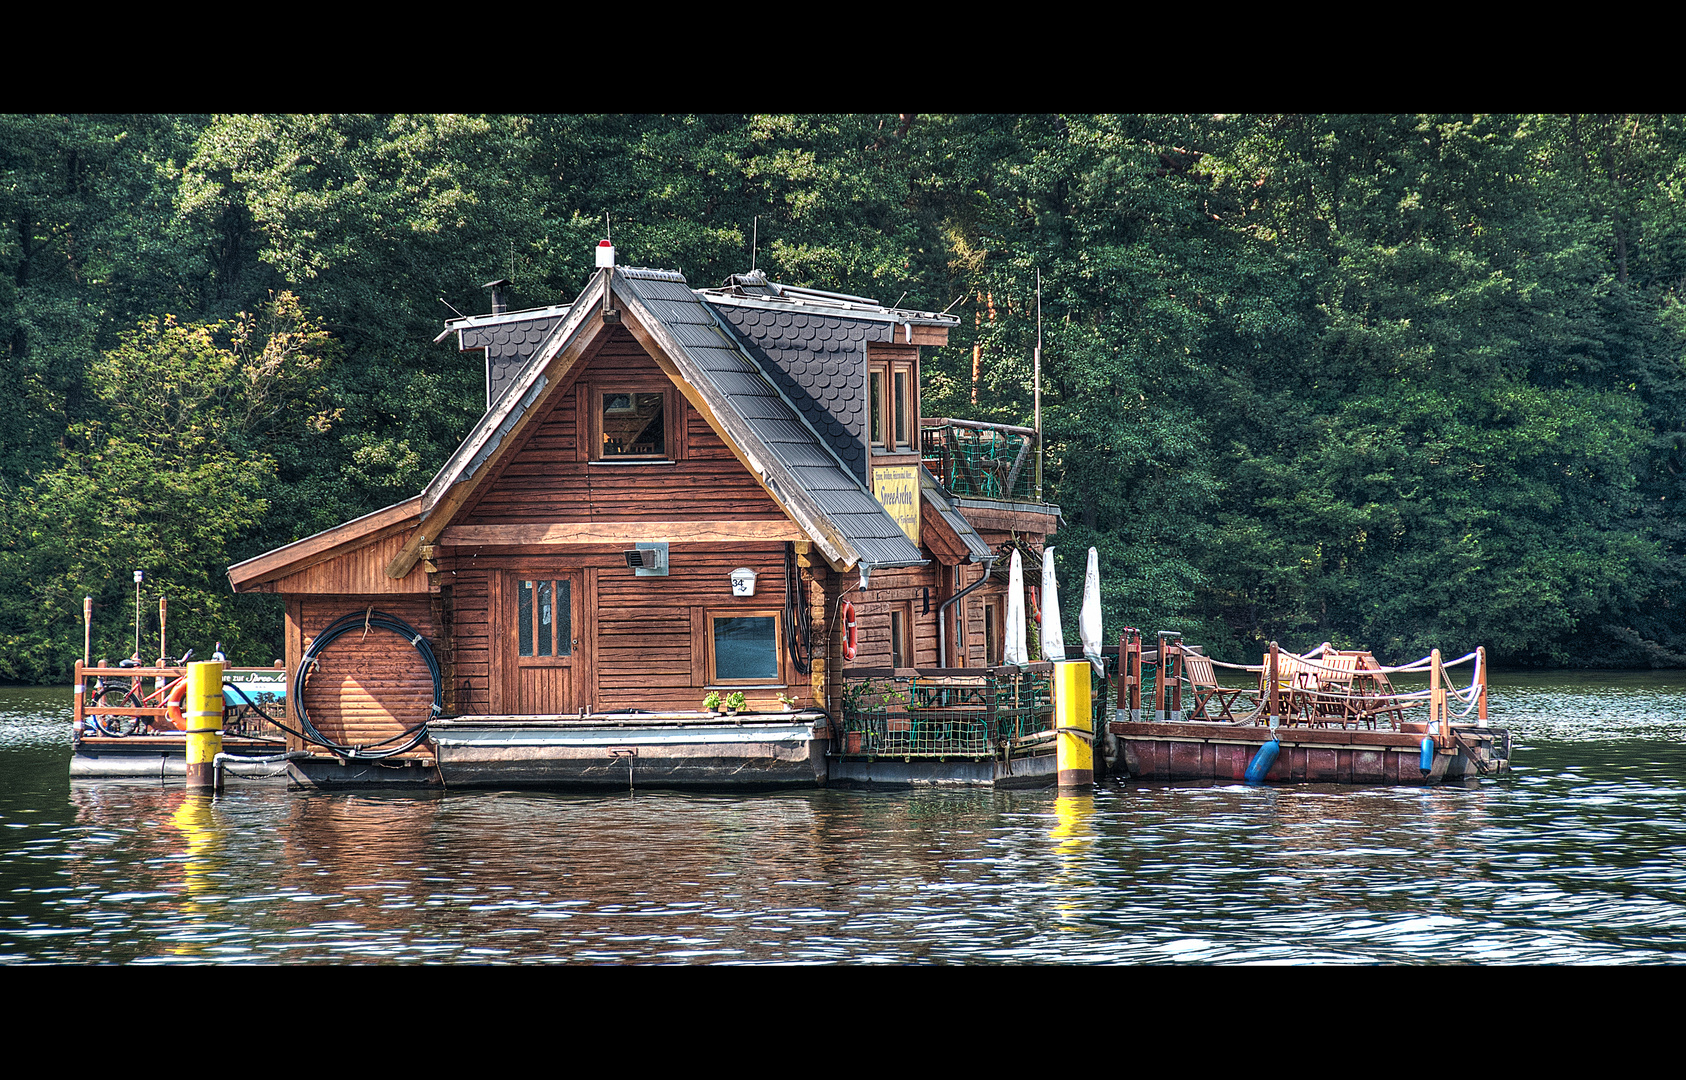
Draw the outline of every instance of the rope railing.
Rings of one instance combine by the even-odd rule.
[[[1414,674],[1435,671],[1435,653],[1407,663],[1357,669],[1320,663],[1316,659],[1337,651],[1326,641],[1302,654],[1280,653],[1277,660],[1277,686],[1290,691],[1298,702],[1315,710],[1325,706],[1347,706],[1357,702],[1366,714],[1409,708],[1434,701],[1436,689],[1433,685],[1420,690],[1383,692],[1353,685],[1353,681],[1394,674]],[[1464,720],[1481,707],[1484,689],[1484,655],[1478,648],[1454,660],[1438,661],[1443,682],[1440,691],[1463,707],[1454,714],[1448,708],[1448,715]],[[1254,665],[1234,664],[1203,657],[1216,667],[1259,674],[1261,685],[1268,680],[1269,661]],[[1461,688],[1445,677],[1446,670],[1472,663],[1471,683]],[[1250,714],[1234,719],[1238,723],[1256,723],[1270,707],[1263,697]],[[1300,676],[1321,674],[1332,676],[1330,686],[1322,679],[1303,680]]]
[[[1317,663],[1310,657],[1322,655],[1321,650],[1312,650],[1305,654],[1284,654],[1284,658],[1292,659],[1300,666],[1306,669],[1339,674],[1379,674],[1416,673],[1431,670],[1431,657],[1427,656],[1404,665],[1392,666],[1379,665],[1375,668],[1360,669],[1356,672]],[[1229,669],[1263,673],[1268,665],[1264,664],[1250,665],[1234,664],[1207,657],[1213,665]],[[1457,659],[1442,662],[1443,669],[1459,666],[1476,658],[1477,653],[1473,651]]]

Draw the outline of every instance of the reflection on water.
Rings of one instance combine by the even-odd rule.
[[[157,783],[68,781],[68,693],[0,688],[0,962],[777,963],[850,962],[1621,963],[1678,961],[1686,946],[1686,675],[1499,676],[1492,719],[1518,731],[1514,779],[1426,789],[1110,784],[1084,796],[973,791],[582,795],[547,793],[316,793],[247,786],[210,799]]]

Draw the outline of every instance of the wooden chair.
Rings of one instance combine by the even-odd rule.
[[[1337,724],[1344,728],[1350,719],[1356,727],[1360,720],[1362,700],[1354,697],[1354,680],[1359,659],[1355,654],[1336,653],[1323,655],[1317,662],[1318,667],[1306,669],[1316,682],[1309,713],[1313,723],[1324,725]]]
[[[1210,658],[1185,650],[1183,654],[1184,672],[1195,704],[1188,714],[1189,720],[1235,720],[1233,708],[1238,699],[1254,692],[1247,688],[1226,688],[1218,684],[1214,666]],[[1219,715],[1213,716],[1207,709],[1214,702]]]
[[[1313,722],[1312,710],[1315,697],[1316,682],[1315,673],[1297,656],[1289,653],[1279,652],[1277,662],[1277,688],[1280,696],[1283,721],[1290,724]],[[1269,680],[1269,653],[1263,659],[1265,670],[1259,674],[1259,691],[1261,704],[1267,703],[1270,691]]]
[[[1369,651],[1355,651],[1341,654],[1353,656],[1355,663],[1355,672],[1353,688],[1354,710],[1357,719],[1374,728],[1379,719],[1389,719],[1395,731],[1403,721],[1404,707],[1393,699],[1393,690],[1385,672],[1380,671],[1380,665]]]

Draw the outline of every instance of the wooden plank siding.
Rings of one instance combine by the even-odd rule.
[[[581,625],[578,629],[592,711],[697,709],[706,691],[708,617],[742,612],[781,611],[784,603],[784,545],[781,541],[732,544],[674,544],[670,549],[670,574],[666,577],[637,577],[626,567],[621,549],[579,548],[560,553],[553,547],[443,548],[439,554],[440,577],[451,589],[455,622],[457,713],[480,716],[493,712],[492,678],[499,666],[493,659],[511,629],[491,626],[490,591],[526,576],[537,577],[584,570],[587,583],[580,598]],[[794,696],[813,701],[806,680],[796,674],[782,648],[779,680]],[[754,597],[733,597],[730,572],[748,566],[758,574]],[[777,689],[745,691],[752,708],[775,708]]]
[[[418,651],[408,640],[390,631],[373,628],[365,635],[357,629],[337,637],[323,652],[306,685],[304,703],[313,725],[327,739],[347,745],[366,745],[397,735],[429,719],[433,697],[433,681]],[[343,615],[373,608],[403,620],[434,643],[440,639],[431,604],[426,596],[412,598],[376,595],[353,596],[299,597],[288,604],[289,623],[298,620],[296,633],[291,625],[287,634],[288,670],[294,672],[316,636]],[[289,748],[322,751],[290,736]]]
[[[579,374],[575,387],[559,399],[549,415],[534,423],[531,434],[495,480],[485,487],[453,522],[453,527],[504,525],[546,526],[557,523],[695,520],[699,522],[785,521],[787,517],[698,412],[676,391],[669,396],[669,407],[681,410],[677,444],[668,448],[674,464],[590,463],[590,412],[595,389],[643,383],[671,385],[656,364],[623,327],[619,329]]]
[[[407,538],[406,533],[398,532],[374,540],[363,546],[310,566],[261,586],[261,590],[285,594],[336,594],[343,595],[426,594],[430,588],[427,576],[419,564],[402,579],[395,580],[385,575],[385,567],[403,546]]]

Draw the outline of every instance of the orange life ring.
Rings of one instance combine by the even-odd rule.
[[[187,680],[184,676],[172,686],[165,700],[165,719],[177,730],[185,730],[185,723],[182,707],[187,691]]]
[[[1034,621],[1040,624],[1042,620],[1039,602],[1039,589],[1033,585],[1027,590],[1032,608]]]
[[[843,622],[844,632],[842,649],[845,660],[852,660],[856,657],[858,650],[858,641],[856,617],[852,604],[847,601],[842,601],[840,609],[840,614]]]

